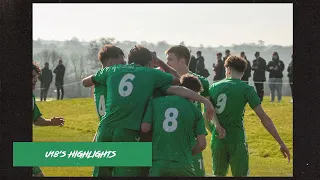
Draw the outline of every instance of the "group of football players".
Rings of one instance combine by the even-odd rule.
[[[161,60],[147,48],[138,45],[132,48],[128,55],[128,62],[124,61],[125,55],[119,47],[112,45],[106,45],[98,52],[98,58],[102,65],[101,69],[96,73],[83,79],[83,86],[88,87],[94,86],[94,99],[100,122],[93,140],[95,142],[152,142],[152,167],[94,167],[93,176],[98,177],[125,176],[205,176],[202,152],[207,146],[206,138],[207,130],[212,133],[211,144],[213,176],[226,176],[230,164],[233,176],[248,176],[249,170],[249,159],[248,150],[243,122],[245,107],[247,102],[260,119],[262,124],[280,145],[280,150],[290,162],[290,152],[280,137],[272,121],[264,111],[259,98],[253,87],[241,81],[242,77],[247,65],[247,61],[237,56],[229,56],[224,65],[226,70],[226,78],[209,86],[207,79],[189,71],[190,50],[182,45],[172,46],[165,52],[167,63]],[[63,125],[64,119],[60,117],[56,117],[50,120],[46,120],[42,118],[33,98],[34,107],[33,112],[34,125]],[[33,76],[33,86],[35,86],[37,76],[41,73],[34,63]],[[34,168],[34,176],[44,176],[39,168]]]

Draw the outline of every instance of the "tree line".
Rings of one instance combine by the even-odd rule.
[[[65,84],[72,84],[65,87],[65,97],[86,97],[90,95],[89,90],[82,87],[80,83],[74,84],[76,82],[80,82],[83,77],[94,73],[102,66],[96,57],[101,47],[106,44],[111,44],[119,46],[127,56],[131,48],[138,44],[146,47],[152,51],[155,51],[160,59],[165,60],[165,56],[164,52],[172,45],[165,41],[165,40],[155,43],[144,41],[140,42],[134,41],[119,41],[111,37],[102,37],[99,39],[90,41],[90,42],[81,41],[76,37],[74,37],[69,40],[63,41],[43,40],[41,39],[33,40],[33,60],[43,67],[45,62],[49,62],[49,68],[53,69],[57,66],[59,58],[63,59],[63,63],[66,67]],[[217,62],[216,54],[220,51],[223,55],[226,48],[230,50],[233,55],[240,55],[240,52],[245,52],[248,60],[252,62],[255,52],[259,51],[262,58],[264,58],[267,62],[271,60],[273,52],[278,52],[280,59],[284,62],[286,66],[290,63],[293,50],[292,44],[291,46],[270,45],[266,46],[264,40],[258,40],[257,43],[251,42],[253,43],[234,44],[230,46],[225,46],[213,47],[209,46],[205,47],[203,45],[195,46],[190,46],[186,45],[184,41],[180,42],[181,45],[185,45],[191,50],[191,54],[195,55],[196,51],[202,51],[202,54],[205,59],[205,65],[211,75],[207,78],[211,83],[213,80],[212,64]],[[289,95],[290,91],[286,85],[284,85],[284,95]],[[287,82],[286,71],[284,71],[284,82]],[[266,94],[269,93],[267,85],[265,85]],[[54,86],[51,84],[51,90],[54,91]]]

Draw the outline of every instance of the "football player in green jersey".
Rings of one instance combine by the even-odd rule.
[[[37,126],[63,126],[64,124],[64,118],[60,117],[54,117],[51,119],[44,119],[39,109],[36,104],[35,96],[32,93],[32,113],[33,111],[32,120],[34,125]],[[33,62],[32,79],[32,86],[33,90],[35,90],[35,86],[37,82],[38,78],[41,73],[41,71],[39,67],[34,63]],[[40,168],[36,166],[37,167],[33,167],[33,176],[36,177],[44,177],[44,176]]]
[[[105,45],[99,52],[98,55],[98,59],[101,63],[102,65],[102,69],[106,67],[109,67],[118,64],[125,64],[123,51],[118,47],[113,45],[107,44],[109,45]],[[96,84],[94,87],[94,100],[96,105],[96,109],[98,114],[99,120],[100,121],[105,114],[106,108],[107,88],[105,85]],[[93,172],[94,176],[96,176],[99,172],[100,168],[95,166]],[[93,139],[93,142],[96,142],[96,137],[97,131]],[[105,171],[101,171],[100,173],[107,172]]]
[[[174,82],[179,82],[180,76],[172,69],[160,60],[155,60],[155,64],[171,74],[163,72],[159,70],[150,68],[154,57],[148,49],[141,46],[135,46],[128,55],[129,65],[116,65],[99,70],[95,75],[83,79],[83,85],[87,87],[98,84],[107,86],[106,112],[101,121],[100,122],[96,138],[97,142],[135,142],[140,140],[140,126],[145,108],[154,90],[160,88],[168,94],[174,94],[202,102],[208,109],[207,116],[212,118],[214,111],[213,107],[210,101],[200,96],[193,91],[183,87],[175,86],[168,86]],[[101,167],[94,176],[122,176],[139,176],[140,172],[139,168],[133,167]]]
[[[178,45],[170,47],[166,52],[165,51],[167,58],[167,64],[178,72],[180,76],[187,74],[192,74],[199,78],[203,88],[203,90],[200,95],[201,95],[206,98],[209,99],[209,83],[207,79],[190,71],[188,66],[190,58],[190,52],[187,47],[186,47],[182,45]],[[194,167],[195,168],[196,176],[203,177],[205,174],[205,170],[203,160],[202,152],[193,157]],[[199,109],[202,112],[201,103],[195,101],[195,104]],[[223,128],[219,128],[220,132],[220,134],[223,134]],[[196,139],[194,138],[193,142],[192,140],[193,146],[196,142]]]
[[[210,88],[210,97],[213,104],[216,109],[217,117],[221,125],[226,131],[226,135],[224,139],[219,139],[214,136],[213,135],[211,140],[212,160],[213,174],[216,176],[226,176],[229,165],[231,166],[232,176],[248,176],[249,170],[249,158],[248,149],[245,132],[243,124],[244,110],[247,102],[255,112],[263,125],[279,144],[280,146],[280,150],[285,157],[287,157],[290,163],[290,153],[284,142],[281,139],[272,121],[262,108],[260,99],[253,87],[241,81],[243,75],[246,68],[247,62],[243,58],[235,56],[229,56],[224,65],[226,70],[226,79],[225,79],[213,84]],[[210,123],[206,123],[207,129],[213,134],[217,134]]]
[[[102,69],[106,67],[109,67],[118,64],[125,64],[123,51],[118,47],[113,45],[108,44],[101,48],[101,49],[98,54],[98,60],[100,61],[102,65]],[[98,84],[94,86],[94,99],[99,119],[100,122],[102,117],[105,113],[106,107],[107,88],[106,86]],[[95,135],[93,139],[93,142],[95,142],[96,134]]]
[[[153,129],[152,144],[153,149],[152,158],[153,165],[149,172],[149,176],[195,176],[192,156],[199,153],[205,149],[206,145],[206,140],[205,136],[207,135],[202,114],[200,110],[193,104],[193,101],[179,96],[161,96],[163,97],[154,98],[150,100],[141,125],[141,130],[146,133]],[[181,84],[179,85],[190,89],[198,93],[198,92],[202,91],[202,85],[198,78],[190,74],[187,74],[181,77]],[[196,136],[196,141],[195,147],[191,145],[191,141]]]

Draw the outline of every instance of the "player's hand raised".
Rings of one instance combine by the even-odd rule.
[[[213,117],[215,113],[214,107],[213,106],[209,100],[207,100],[205,104],[204,102],[204,105],[206,109],[206,119],[210,121]]]
[[[288,163],[290,163],[290,154],[289,150],[286,146],[285,144],[281,144],[280,146],[280,150],[281,152],[284,156],[284,157],[288,159]]]
[[[217,125],[215,128],[218,133],[219,134],[215,136],[219,139],[223,139],[226,135],[226,132],[224,128],[220,125]]]
[[[54,126],[63,126],[64,124],[64,118],[62,117],[53,117],[51,120],[51,125]]]

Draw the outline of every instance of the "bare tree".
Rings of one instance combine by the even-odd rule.
[[[265,42],[263,40],[259,40],[258,43],[258,44],[260,47],[264,47],[265,46]]]
[[[99,39],[100,42],[102,46],[109,44],[112,44],[112,42],[109,38],[105,38],[103,37]]]
[[[87,68],[87,62],[85,60],[84,56],[80,54],[76,54],[74,53],[69,56],[70,63],[72,64],[74,77],[74,82],[80,82],[85,76],[87,71],[86,66]],[[82,93],[81,90],[82,88],[81,83],[78,83],[78,96],[81,97],[82,97]]]
[[[99,43],[97,41],[93,40],[94,41],[90,41],[88,51],[87,58],[88,58],[90,62],[90,66],[92,67],[94,73],[94,70],[99,68],[100,67],[101,67],[100,63],[98,61],[98,54],[100,47]],[[105,39],[100,39],[100,43],[102,40],[102,42],[106,42]]]

